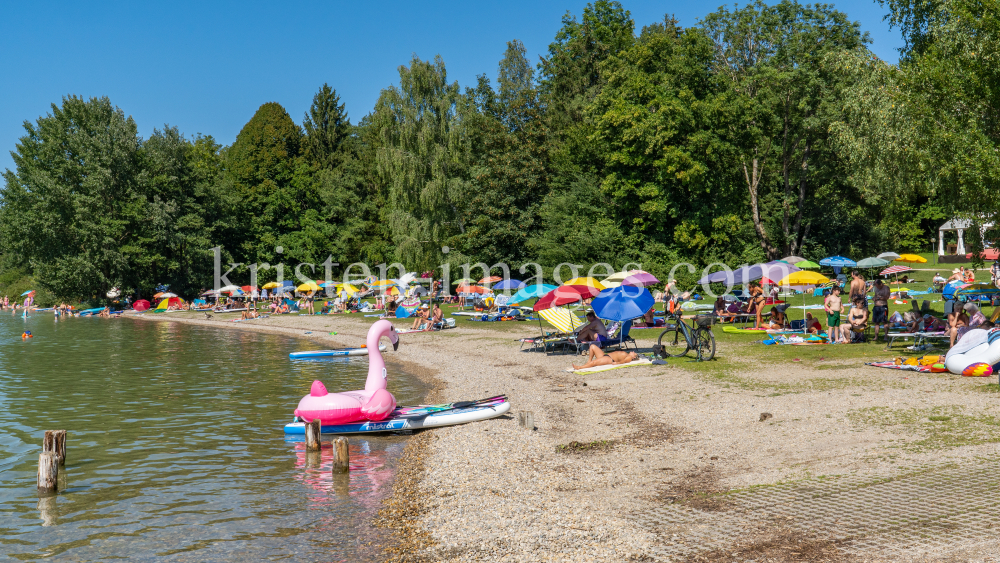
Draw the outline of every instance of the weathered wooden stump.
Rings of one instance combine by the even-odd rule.
[[[533,418],[533,411],[519,411],[518,414],[518,425],[527,429],[532,430],[535,428]]]
[[[46,495],[56,493],[58,489],[59,460],[55,454],[51,452],[42,452],[40,455],[37,476],[37,490],[40,495]]]
[[[349,444],[347,438],[343,437],[338,437],[333,441],[334,459],[332,469],[332,473],[337,474],[345,474],[349,472]]]
[[[319,419],[315,419],[305,425],[306,449],[308,451],[319,451],[321,448],[321,423]]]
[[[57,457],[59,466],[64,466],[66,457],[66,430],[47,430],[44,435],[43,442],[43,447],[42,451],[52,453]]]

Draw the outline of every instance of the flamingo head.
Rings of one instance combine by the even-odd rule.
[[[392,343],[394,351],[398,350],[399,340],[399,336],[394,326],[390,325],[390,330],[387,335]]]

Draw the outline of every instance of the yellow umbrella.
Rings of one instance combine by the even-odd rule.
[[[320,290],[319,286],[314,282],[309,282],[301,285],[297,287],[297,291],[304,292],[315,292]]]
[[[387,289],[384,293],[387,295],[399,295],[399,290],[397,286],[392,286]]]
[[[564,283],[563,285],[576,285],[591,286],[596,288],[600,290],[606,289],[606,286],[596,279],[592,277],[578,277],[570,280]]]
[[[817,285],[829,282],[829,278],[815,272],[803,270],[791,273],[779,280],[778,285]]]
[[[263,285],[262,288],[265,289],[274,289],[283,286],[277,282],[267,282],[269,283]]]
[[[372,284],[371,283],[371,287],[376,288],[383,288],[388,286],[392,286],[396,285],[396,281],[388,279],[385,280],[380,280]]]
[[[914,263],[925,263],[928,261],[926,259],[918,255],[912,254],[903,254],[898,258],[893,261],[901,262]]]
[[[349,295],[353,295],[359,291],[356,287],[349,283],[342,283],[335,286],[338,292],[342,291],[346,291]]]

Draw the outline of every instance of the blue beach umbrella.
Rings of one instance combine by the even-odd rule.
[[[506,279],[499,282],[492,287],[493,291],[500,290],[509,290],[511,289],[518,290],[526,286],[523,281],[513,279]]]
[[[847,267],[857,267],[857,262],[848,258],[840,256],[833,256],[822,259],[819,263],[823,266],[844,268]]]
[[[654,299],[647,289],[640,287],[622,285],[617,287],[604,290],[593,300],[592,307],[596,315],[602,319],[616,321],[623,321],[641,317],[654,305]]]
[[[34,293],[34,290],[28,290],[21,294],[22,298],[24,296],[30,295],[28,294]]]
[[[538,298],[543,296],[551,291],[556,289],[557,286],[549,284],[537,284],[524,287],[516,292],[507,303],[512,305],[533,298]]]

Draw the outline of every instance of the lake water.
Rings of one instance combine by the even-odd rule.
[[[55,322],[51,313],[40,312],[27,320],[0,312],[0,555],[23,561],[55,556],[58,561],[156,560],[185,561],[276,560],[315,561],[353,561],[367,558],[364,544],[378,537],[365,523],[389,491],[395,463],[407,440],[406,436],[364,438],[350,437],[351,472],[348,478],[330,475],[331,450],[307,457],[302,443],[285,442],[282,427],[314,379],[321,379],[330,390],[363,388],[368,358],[291,362],[288,352],[321,348],[301,339],[164,322],[78,318]],[[53,498],[38,499],[35,486],[38,457],[45,429],[68,430],[65,489]],[[390,372],[389,387],[401,404],[419,403],[424,390],[416,379]],[[27,328],[35,337],[23,341],[20,334]]]

